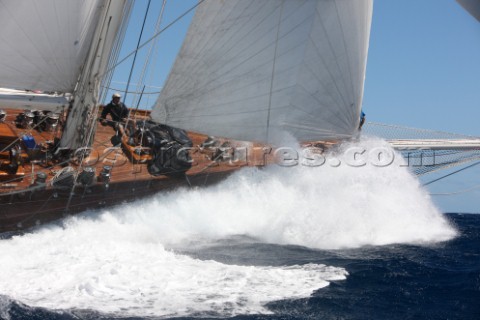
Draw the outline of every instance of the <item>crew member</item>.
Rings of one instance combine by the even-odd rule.
[[[122,123],[125,123],[127,119],[129,111],[125,104],[120,101],[121,97],[120,93],[114,93],[112,96],[112,101],[104,107],[99,120],[100,120],[102,125],[108,125],[119,131],[124,134]],[[109,113],[112,120],[107,120],[106,117]]]
[[[360,131],[365,122],[366,118],[366,116],[364,112],[363,111],[362,109],[360,117],[359,129]]]

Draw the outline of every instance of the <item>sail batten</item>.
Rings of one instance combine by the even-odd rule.
[[[356,134],[363,95],[363,89],[372,10],[372,0],[232,0],[228,1],[210,0],[203,3],[198,7],[180,52],[152,113],[153,119],[176,127],[240,140],[272,142],[280,131],[288,131],[299,140],[338,140]]]

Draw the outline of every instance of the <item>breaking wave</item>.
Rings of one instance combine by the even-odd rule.
[[[313,167],[301,165],[288,167],[274,166],[262,169],[245,168],[214,187],[202,189],[182,189],[116,208],[89,213],[66,220],[63,227],[53,225],[40,228],[31,233],[0,241],[0,266],[0,294],[30,305],[56,309],[87,309],[107,313],[141,316],[177,316],[205,314],[220,316],[267,313],[266,303],[277,300],[307,297],[314,291],[328,285],[329,281],[345,279],[348,274],[345,269],[317,264],[286,266],[250,266],[230,265],[210,260],[200,260],[171,250],[193,241],[207,242],[242,234],[267,243],[300,245],[316,249],[334,249],[397,243],[429,243],[448,240],[456,236],[456,231],[432,203],[428,195],[398,157],[391,165],[378,166],[378,157],[360,166],[345,165],[348,148],[360,146],[368,150],[384,144],[377,140],[367,140],[355,145],[346,145],[327,156],[323,165]]]
[[[318,249],[354,248],[366,245],[384,245],[394,243],[424,243],[450,240],[457,232],[435,206],[417,179],[410,174],[403,159],[380,140],[370,139],[357,144],[346,144],[340,149],[328,154],[323,165],[313,167],[302,165],[302,157],[299,152],[298,165],[286,167],[275,165],[263,169],[245,168],[217,186],[204,189],[186,189],[171,193],[158,195],[151,199],[106,212],[126,225],[134,225],[164,244],[174,244],[194,237],[216,239],[233,235],[247,235],[269,243],[300,245]],[[359,150],[366,150],[363,155],[374,154],[373,159],[346,159]],[[378,159],[379,151],[387,151],[382,155],[385,159]]]

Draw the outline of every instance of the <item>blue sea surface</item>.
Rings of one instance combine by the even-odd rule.
[[[326,287],[318,289],[308,298],[280,300],[268,303],[266,307],[272,314],[252,315],[237,315],[231,319],[480,319],[480,214],[461,214],[453,213],[446,215],[459,231],[459,236],[450,241],[428,245],[398,245],[374,246],[343,250],[316,250],[298,246],[269,244],[244,241],[232,239],[217,241],[209,246],[200,248],[184,249],[182,253],[197,259],[206,260],[213,260],[226,264],[252,266],[279,266],[302,265],[312,263],[345,268],[349,274],[345,280],[333,281]],[[145,318],[113,316],[90,310],[52,310],[27,306],[4,296],[0,296],[0,315],[6,319],[156,319],[151,317]],[[216,319],[225,317],[217,313],[192,313],[191,317],[174,319],[209,318]]]

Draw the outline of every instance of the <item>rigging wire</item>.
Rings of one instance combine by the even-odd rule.
[[[136,91],[140,93],[142,86],[145,87],[145,80],[147,73],[148,68],[152,60],[153,53],[157,51],[156,50],[159,38],[157,38],[152,42],[144,61],[143,68],[142,68],[137,85]],[[166,0],[163,0],[159,16],[158,14],[157,20],[155,26],[154,33],[157,33],[160,29],[163,18],[163,15],[166,3]],[[136,93],[132,101],[135,105],[137,98],[142,99]],[[153,66],[150,70],[155,70]],[[151,74],[153,75],[153,71]]]
[[[443,179],[447,177],[462,171],[473,167],[479,164],[480,164],[480,161],[478,161],[474,163],[461,169],[457,170],[453,172],[438,178],[430,181],[422,185],[425,186],[426,186]]]
[[[124,101],[126,101],[126,99],[131,79],[135,65],[136,60],[141,40],[146,22],[151,2],[151,0],[149,0],[147,6],[142,26],[138,40],[136,50],[134,51],[134,55],[132,64],[127,82],[127,85],[125,91]]]
[[[128,1],[126,6],[122,14],[123,17],[121,26],[116,38],[114,47],[112,51],[111,57],[108,62],[107,68],[109,68],[117,62],[125,37],[126,31],[130,21],[133,3],[132,1]],[[102,80],[102,84],[103,88],[110,86],[113,78],[114,72],[109,72],[107,76]],[[102,90],[101,96],[99,101],[105,101],[106,96],[108,90]]]
[[[115,68],[124,62],[138,51],[144,47],[149,43],[156,38],[161,34],[179,21],[192,11],[198,6],[206,0],[199,0],[198,3],[193,6],[178,17],[170,23],[165,27],[151,37],[138,47],[138,48],[127,55],[113,66],[100,75],[98,77],[102,77],[113,69]]]
[[[141,93],[145,95],[153,95],[161,93],[161,91],[148,92],[144,92],[136,90],[134,91],[128,91],[128,93],[135,94],[139,94]],[[117,88],[107,87],[102,87],[102,88],[114,91],[121,91],[126,92],[122,90]]]
[[[430,193],[430,195],[435,196],[447,196],[460,194],[469,192],[476,189],[480,188],[480,185],[475,185],[475,186],[465,189],[457,191],[452,192],[440,193]]]
[[[159,58],[158,57],[158,41],[156,41],[160,38],[156,38],[158,39],[153,43],[155,44],[151,47],[153,50],[153,55],[152,55],[154,58],[151,63],[151,65],[149,61],[150,66],[149,70],[155,70],[157,60],[155,57]],[[162,21],[163,23],[163,18],[166,6],[167,0],[163,0],[162,6],[160,12],[155,29],[155,33],[157,33],[160,29]],[[153,82],[154,72],[150,72],[149,77],[148,83],[152,83]],[[146,96],[147,99],[146,104],[149,105],[150,103],[150,96]],[[137,84],[137,91],[138,91],[140,87],[140,83],[138,86]],[[147,77],[145,73],[144,78]],[[147,68],[147,65],[145,65],[145,68]]]
[[[398,134],[399,132],[404,135],[402,138],[407,139],[407,135],[415,134],[415,138],[424,135],[428,138],[430,138],[433,136],[437,139],[452,139],[456,138],[463,139],[467,138],[474,139],[479,139],[479,137],[470,135],[454,133],[445,131],[426,129],[390,124],[369,121],[368,120],[363,128],[363,131],[367,131],[370,133],[378,135],[386,139],[391,139],[388,137],[388,133],[392,133],[396,135],[398,140]],[[388,129],[391,131],[381,131],[379,135],[377,131],[380,128]]]

